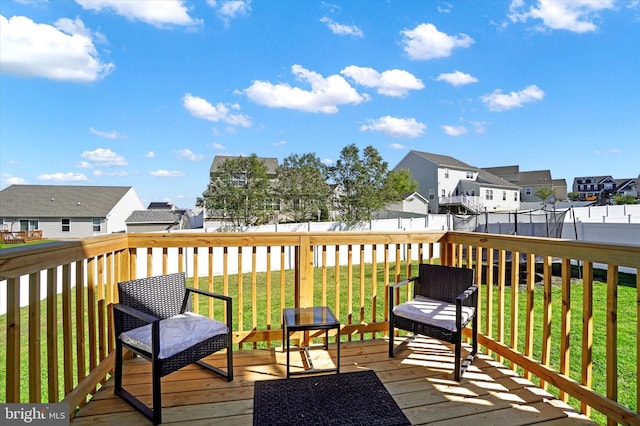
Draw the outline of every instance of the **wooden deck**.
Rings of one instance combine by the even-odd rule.
[[[478,355],[468,368],[459,384],[452,380],[453,357],[449,346],[428,338],[417,338],[393,359],[388,358],[387,340],[341,343],[341,373],[373,368],[412,424],[455,425],[590,425],[595,424],[568,406],[483,354]],[[253,383],[259,380],[279,379],[284,377],[286,357],[280,349],[238,351],[234,353],[234,380],[228,383],[194,364],[163,378],[163,424],[208,425],[212,424],[235,425],[252,425]],[[151,423],[114,394],[111,379],[74,418],[72,425],[146,425]],[[149,404],[151,399],[150,363],[139,358],[125,362],[124,386]],[[312,350],[314,367],[331,365],[333,361],[324,350]],[[303,367],[300,355],[292,354],[292,365]],[[208,359],[220,365],[224,356],[214,355]],[[330,354],[334,354],[334,346],[330,345]]]

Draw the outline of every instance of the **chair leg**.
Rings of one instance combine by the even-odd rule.
[[[115,355],[116,359],[115,360],[115,374],[114,393],[116,393],[122,389],[122,378],[123,362],[122,358],[123,354],[123,350],[122,346],[119,342],[119,340],[116,341]]]
[[[152,365],[152,382],[153,404],[153,420],[154,425],[158,425],[162,423],[162,414],[161,391],[161,378],[160,373],[156,365]]]
[[[229,335],[229,344],[227,348],[227,381],[229,382],[233,380],[233,357],[232,348],[231,335]]]
[[[393,321],[391,318],[389,321],[389,337],[388,335],[389,341],[389,356],[390,358],[394,358],[394,332]]]
[[[455,364],[454,369],[455,367],[454,376],[454,380],[458,382],[461,380],[461,348],[462,342],[461,338],[462,338],[461,334],[457,337],[455,345]]]
[[[471,353],[474,357],[477,353],[478,345],[478,320],[477,316],[474,316],[472,322],[472,351]]]

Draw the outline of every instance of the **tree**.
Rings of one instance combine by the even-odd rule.
[[[553,189],[550,186],[546,185],[548,186],[543,186],[538,189],[535,193],[536,197],[540,199],[543,204],[547,204],[546,203],[554,193]]]
[[[315,218],[320,219],[320,212],[326,212],[331,189],[327,182],[327,168],[314,153],[308,153],[303,155],[293,154],[284,159],[278,170],[278,188],[277,193],[281,201],[281,213],[288,215],[292,221],[299,222]]]
[[[415,191],[418,183],[412,182],[408,171],[388,171],[388,165],[382,158],[376,149],[371,146],[365,147],[361,158],[359,149],[352,143],[343,149],[334,167],[330,168],[330,176],[339,189],[336,201],[336,205],[341,219],[348,223],[354,223],[371,220],[375,212],[380,210],[390,203],[402,200],[406,193]]]
[[[615,204],[619,205],[630,204],[640,204],[640,200],[630,195],[614,195],[614,200]]]
[[[247,157],[238,157],[230,158],[222,162],[218,168],[216,175],[211,177],[210,183],[204,197],[205,206],[209,212],[216,212],[236,227],[250,224],[259,223],[266,219],[269,213],[266,208],[266,204],[272,193],[266,166],[254,153]]]

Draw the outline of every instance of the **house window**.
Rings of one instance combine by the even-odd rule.
[[[430,200],[434,200],[435,198],[435,192],[433,188],[430,188],[428,191],[428,199]]]
[[[486,194],[485,196],[486,200],[493,200],[493,190],[486,190]]]
[[[528,195],[532,195],[532,191],[533,192],[531,187],[526,187],[525,190],[525,194]]]
[[[466,174],[467,179],[473,179],[474,175],[474,172],[472,171],[467,171]]]
[[[234,186],[237,187],[245,187],[246,185],[247,180],[246,175],[245,173],[238,173],[240,174],[235,174],[231,176],[231,180]]]
[[[20,230],[23,231],[28,231],[37,230],[38,228],[38,220],[20,220]]]
[[[444,176],[445,178],[449,178],[449,169],[445,168],[447,169],[444,169]]]
[[[70,219],[68,218],[62,218],[61,221],[62,228],[62,232],[69,232],[70,230]]]
[[[101,223],[102,223],[101,219],[97,218],[95,218],[92,220],[93,224],[93,232],[102,232]]]
[[[507,195],[506,191],[502,191],[502,200],[505,201],[506,201],[507,197]]]
[[[442,198],[446,197],[446,191],[447,190],[443,189],[441,191],[441,197],[444,197]]]
[[[517,203],[518,199],[518,192],[516,192],[518,191],[514,192],[514,201],[516,201]]]

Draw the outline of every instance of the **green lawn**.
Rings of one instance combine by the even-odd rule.
[[[271,315],[267,320],[267,274],[256,273],[256,301],[252,299],[251,273],[242,275],[242,299],[243,313],[240,326],[238,319],[240,297],[238,291],[239,284],[237,275],[230,275],[228,284],[234,307],[234,330],[251,330],[253,326],[252,306],[256,306],[256,329],[266,329],[268,321],[272,328],[280,328],[282,307],[293,307],[293,271],[285,271],[284,305],[281,304],[280,272],[276,271],[271,274]],[[621,283],[627,284],[618,286],[619,305],[618,310],[618,342],[619,402],[632,409],[636,410],[636,346],[637,332],[636,289],[629,284],[633,279],[621,277]],[[365,292],[362,298],[359,290],[360,276],[360,265],[353,265],[351,276],[353,287],[352,293],[347,287],[348,267],[340,266],[339,291],[335,290],[335,268],[326,268],[326,303],[335,312],[339,310],[339,318],[342,323],[360,323],[361,307],[366,322],[371,322],[372,300],[372,268],[369,263],[364,269]],[[605,365],[606,297],[606,284],[598,281],[594,283],[594,307],[593,389],[606,395]],[[580,280],[574,280],[571,287],[572,308],[571,320],[573,332],[571,336],[571,377],[580,381],[582,286]],[[561,288],[554,284],[552,297],[553,303],[553,318],[552,327],[553,341],[551,367],[559,367],[559,329],[561,309]],[[21,332],[24,344],[21,349],[21,376],[25,377],[21,389],[24,401],[28,400],[28,346],[28,308],[21,308]],[[542,288],[537,286],[535,304],[535,330],[534,358],[539,359],[541,348],[542,316]],[[382,264],[378,264],[376,274],[377,279],[376,320],[382,322],[384,314],[384,273]],[[526,298],[524,292],[519,290],[519,340],[518,349],[522,351],[524,346],[525,308]],[[42,398],[47,401],[46,342],[46,330],[44,326],[41,334],[43,368],[42,379],[43,387]],[[511,287],[506,287],[505,292],[505,343],[510,341],[510,323]],[[316,267],[314,300],[317,305],[324,303],[319,290],[322,282],[322,270]],[[5,347],[6,315],[0,317],[0,329],[4,332],[0,338],[0,347]],[[222,292],[222,277],[214,277],[213,292]],[[5,373],[0,378],[0,402],[5,400]],[[593,410],[593,419],[600,423],[606,423],[605,418]],[[217,319],[222,317],[222,304],[217,303],[215,307]],[[4,349],[0,353],[0,365],[5,369],[6,362]],[[62,358],[62,334],[60,330],[58,337],[58,347]],[[46,325],[46,305],[42,304],[42,323]],[[199,287],[204,289],[208,287],[206,278],[200,278]],[[206,297],[200,297],[199,303],[206,313]],[[394,281],[395,267],[391,268],[389,280]],[[360,338],[360,336],[342,336],[343,340]],[[61,302],[58,297],[58,313],[62,313]],[[336,294],[339,294],[339,309],[335,303]],[[495,338],[497,318],[493,318]],[[575,407],[579,407],[578,401],[570,401]],[[59,378],[63,378],[61,365],[59,369]],[[498,296],[494,286],[494,303]],[[281,342],[275,341],[270,346],[278,346]],[[262,347],[268,346],[264,342],[255,346]],[[404,263],[400,269],[403,273],[406,269]],[[550,387],[552,393],[557,391]],[[497,310],[494,305],[494,315]]]

